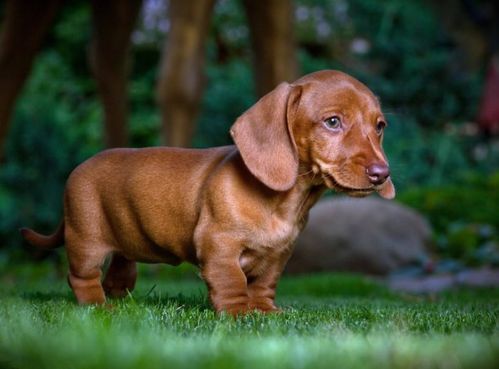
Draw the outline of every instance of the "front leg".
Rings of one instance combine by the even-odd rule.
[[[248,304],[249,300],[247,290],[247,282],[246,277],[239,264],[240,246],[231,241],[221,243],[211,240],[209,244],[204,246],[200,262],[201,268],[201,274],[207,285],[211,302],[217,312],[224,311],[235,316],[248,312]]]
[[[255,276],[248,276],[248,282],[249,310],[259,310],[263,312],[277,312],[281,310],[275,305],[275,290],[281,274],[291,254],[291,250],[287,250],[283,254],[276,256],[274,261],[259,274]]]

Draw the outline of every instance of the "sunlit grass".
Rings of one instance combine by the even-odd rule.
[[[278,292],[278,301],[285,311],[276,315],[255,314],[235,320],[227,316],[218,316],[210,309],[202,282],[194,278],[167,278],[160,273],[154,278],[146,272],[140,280],[137,290],[124,300],[114,301],[111,308],[78,307],[63,279],[55,276],[35,279],[11,276],[3,284],[0,303],[0,367],[15,368],[248,368],[494,368],[499,362],[499,290],[455,291],[442,296],[420,297],[395,295],[380,285],[360,277],[344,275],[321,275],[283,279]]]

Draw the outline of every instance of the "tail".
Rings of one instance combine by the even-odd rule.
[[[55,232],[52,234],[47,236],[36,232],[28,228],[21,228],[20,231],[24,239],[29,243],[34,246],[44,249],[52,249],[57,247],[62,246],[64,239],[64,221],[62,221]]]

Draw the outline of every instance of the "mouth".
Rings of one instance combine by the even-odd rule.
[[[334,176],[328,173],[323,173],[323,178],[325,183],[327,187],[336,191],[345,193],[350,196],[357,197],[363,197],[368,195],[372,193],[377,190],[377,186],[370,187],[366,188],[358,188],[350,187],[340,184],[334,177]]]

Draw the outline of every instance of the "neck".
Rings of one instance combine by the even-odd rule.
[[[281,195],[284,199],[282,198],[277,202],[278,206],[277,213],[286,218],[290,217],[295,219],[295,220],[300,226],[304,226],[307,219],[309,210],[318,200],[327,188],[324,183],[320,175],[314,173],[309,167],[301,167],[294,187]]]
[[[327,188],[324,183],[322,176],[312,169],[310,166],[300,165],[300,167],[296,185],[295,186],[296,191],[301,194],[302,202],[302,211],[308,213],[309,209],[315,204]]]

